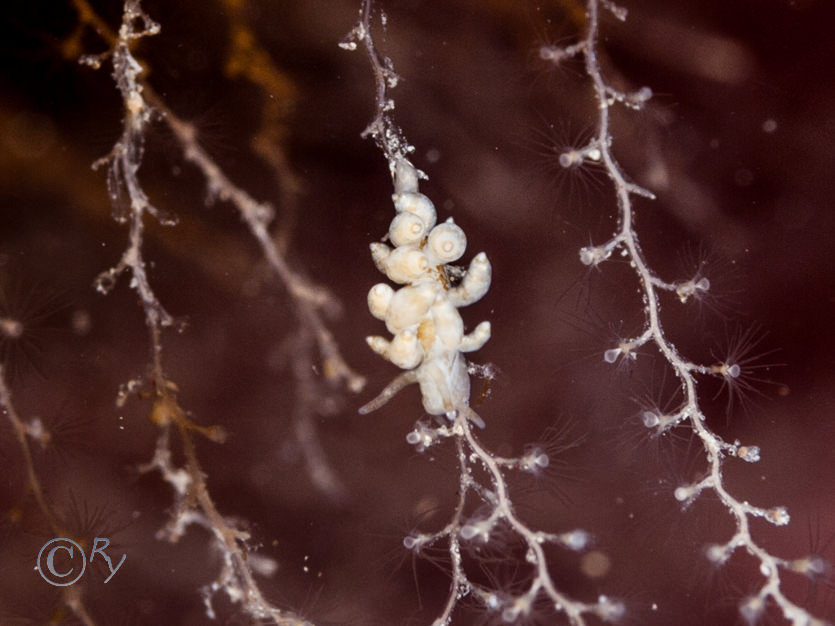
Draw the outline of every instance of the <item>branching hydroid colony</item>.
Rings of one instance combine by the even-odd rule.
[[[12,400],[11,392],[7,384],[5,367],[0,363],[0,411],[6,415],[13,429],[15,438],[23,456],[26,488],[34,497],[39,513],[55,536],[72,536],[68,526],[55,511],[48,499],[33,459],[32,443],[39,443],[43,446],[47,444],[50,434],[43,426],[37,417],[27,422],[20,416]],[[80,586],[66,586],[61,589],[61,602],[69,611],[73,618],[85,626],[95,626],[95,622],[88,609],[84,596],[84,592]]]
[[[107,181],[116,221],[130,224],[129,245],[117,265],[101,274],[96,281],[98,291],[107,294],[124,271],[131,272],[130,286],[136,291],[145,312],[145,321],[150,333],[152,356],[148,389],[142,376],[122,386],[116,405],[123,406],[129,396],[150,392],[154,400],[149,419],[162,430],[152,460],[140,469],[144,472],[157,470],[174,491],[175,502],[171,522],[158,536],[176,543],[193,523],[209,530],[222,566],[216,579],[202,589],[207,617],[214,619],[213,596],[221,590],[253,619],[283,626],[302,626],[307,621],[272,604],[262,593],[254,574],[269,576],[277,569],[273,560],[253,553],[247,544],[251,536],[237,522],[220,514],[212,498],[197,456],[193,435],[198,433],[219,444],[226,440],[226,430],[218,426],[203,427],[195,423],[177,401],[178,386],[164,375],[162,359],[162,330],[176,324],[175,319],[164,309],[149,282],[143,252],[144,221],[148,213],[165,226],[176,226],[177,218],[152,206],[138,178],[147,125],[157,116],[169,126],[181,146],[185,159],[197,167],[205,179],[209,200],[217,198],[232,203],[258,243],[269,266],[285,286],[298,315],[301,336],[308,338],[296,348],[301,359],[317,342],[327,380],[344,381],[351,390],[360,390],[365,382],[346,365],[318,310],[330,302],[329,292],[311,285],[290,269],[267,230],[274,213],[269,205],[257,202],[231,182],[197,142],[194,128],[179,119],[140,77],[144,69],[130,51],[135,40],[158,33],[159,27],[142,9],[138,0],[126,0],[119,35],[109,37],[112,48],[103,55],[83,57],[83,62],[97,69],[107,56],[112,56],[113,74],[124,102],[124,131],[109,155],[94,165],[107,165]],[[172,455],[172,431],[179,435],[185,459],[184,466],[178,466]],[[319,481],[325,491],[336,489],[336,480],[327,477]],[[328,467],[319,467],[310,473],[329,476]],[[318,392],[309,386],[303,386],[311,396]],[[319,457],[308,462],[324,464]]]
[[[610,108],[619,105],[640,110],[653,94],[648,86],[629,93],[615,89],[604,78],[598,56],[600,9],[611,12],[619,21],[626,21],[627,11],[609,0],[588,0],[586,36],[579,43],[566,47],[543,46],[540,51],[541,58],[555,64],[579,55],[584,57],[586,74],[592,82],[598,113],[596,132],[588,144],[565,152],[559,156],[560,166],[567,168],[581,166],[586,160],[603,164],[612,183],[618,206],[618,230],[606,243],[582,247],[578,256],[584,265],[596,268],[616,254],[628,260],[640,287],[644,309],[644,329],[638,336],[624,338],[603,353],[603,360],[609,364],[636,358],[639,348],[652,346],[658,350],[680,383],[678,402],[670,412],[647,410],[640,417],[651,435],[664,434],[681,425],[687,425],[704,447],[707,468],[702,479],[677,486],[671,495],[686,508],[705,492],[712,491],[733,519],[736,531],[726,541],[708,546],[704,554],[713,565],[722,565],[738,550],[744,550],[757,561],[762,579],[759,588],[739,602],[739,614],[746,624],[756,624],[764,617],[770,601],[775,604],[785,619],[798,626],[824,623],[784,595],[784,574],[798,574],[814,579],[825,576],[828,566],[821,556],[815,555],[787,560],[772,553],[752,536],[750,525],[752,519],[761,518],[776,526],[785,526],[791,519],[784,506],[763,507],[752,505],[743,497],[735,495],[727,487],[723,473],[725,462],[734,459],[756,464],[762,456],[759,446],[738,441],[727,442],[708,427],[698,388],[698,377],[719,376],[728,387],[747,374],[745,354],[736,354],[721,362],[708,365],[693,363],[681,354],[664,333],[660,303],[663,292],[671,292],[682,305],[697,299],[711,288],[709,278],[698,273],[692,278],[670,283],[661,279],[649,264],[639,245],[633,205],[633,197],[654,198],[653,193],[630,181],[615,159],[613,152],[614,141],[610,128]]]
[[[477,254],[466,269],[450,265],[464,256],[467,240],[463,230],[450,219],[438,225],[433,201],[419,192],[419,179],[427,177],[408,160],[413,149],[394,120],[395,100],[388,94],[399,82],[391,60],[375,48],[372,33],[372,0],[363,1],[359,22],[341,46],[351,51],[361,46],[366,50],[376,84],[376,116],[362,135],[373,138],[386,158],[394,185],[393,200],[395,211],[387,237],[394,249],[383,243],[371,243],[371,254],[377,268],[400,287],[397,291],[384,282],[372,287],[367,298],[371,315],[385,322],[394,339],[370,336],[367,343],[377,353],[407,372],[398,376],[377,398],[361,408],[359,413],[368,413],[381,407],[404,386],[418,382],[424,409],[435,421],[419,420],[405,440],[421,452],[450,438],[454,442],[459,470],[458,499],[450,519],[439,531],[414,531],[403,540],[403,547],[419,555],[445,545],[451,576],[448,598],[433,626],[449,625],[459,603],[475,603],[477,609],[505,623],[523,622],[549,613],[564,614],[574,626],[584,625],[589,614],[607,621],[616,621],[623,613],[623,605],[603,595],[591,603],[572,599],[553,582],[544,546],[551,544],[579,552],[590,546],[590,534],[579,529],[556,534],[532,529],[516,514],[504,472],[511,470],[535,473],[547,467],[551,460],[542,448],[532,448],[522,457],[502,458],[481,445],[471,426],[485,427],[485,422],[470,406],[470,375],[482,369],[475,365],[468,366],[463,354],[479,350],[490,337],[490,322],[481,322],[467,335],[458,308],[474,303],[486,294],[491,282],[491,265],[484,252]],[[514,542],[521,543],[525,562],[512,585],[503,587],[482,583],[472,574],[473,562],[490,571],[486,554]]]
[[[432,0],[178,0],[6,3],[0,35],[6,65],[0,88],[0,624],[110,625],[185,624],[454,625],[601,624],[679,626],[790,623],[818,626],[835,615],[832,473],[832,286],[831,92],[820,60],[835,55],[824,2],[626,2],[626,13],[606,1]],[[96,537],[108,537],[125,566],[105,585],[98,557],[78,583],[59,589],[42,580],[32,563],[44,543],[59,535],[88,548]],[[775,389],[753,406],[743,396]],[[722,298],[734,276],[735,303]]]

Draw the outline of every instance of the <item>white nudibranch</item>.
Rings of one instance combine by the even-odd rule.
[[[451,286],[446,265],[460,259],[466,250],[467,240],[464,231],[450,218],[439,225],[433,201],[418,191],[418,182],[421,175],[407,159],[401,158],[393,169],[395,193],[392,198],[397,212],[390,225],[388,238],[394,249],[383,243],[371,243],[370,248],[375,266],[393,282],[403,286],[396,290],[384,282],[373,286],[368,294],[368,307],[374,317],[383,321],[393,338],[388,340],[380,336],[367,337],[370,348],[401,369],[408,370],[396,378],[373,400],[359,410],[364,414],[379,408],[406,385],[417,382],[420,387],[424,409],[431,415],[444,415],[452,419],[469,403],[470,385],[467,363],[461,353],[479,350],[491,338],[490,322],[480,322],[472,333],[466,334],[458,308],[472,304],[485,295],[491,283],[491,265],[484,252],[477,254],[456,286]]]

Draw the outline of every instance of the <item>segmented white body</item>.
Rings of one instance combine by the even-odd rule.
[[[415,382],[419,383],[424,408],[428,414],[453,416],[457,410],[469,403],[470,385],[467,363],[461,353],[478,350],[489,340],[491,332],[490,322],[483,321],[467,335],[458,308],[474,303],[485,295],[491,283],[491,264],[483,252],[474,257],[459,284],[453,287],[449,283],[447,265],[461,258],[466,250],[466,235],[450,218],[438,225],[434,206],[430,199],[418,191],[418,173],[407,159],[399,159],[394,172],[395,193],[392,198],[397,212],[389,228],[389,240],[394,247],[381,243],[371,243],[371,253],[377,268],[392,281],[403,286],[395,290],[387,283],[378,283],[368,293],[369,311],[384,323],[394,338],[388,340],[380,336],[369,336],[366,341],[373,350],[407,372],[396,379],[375,399],[360,409],[362,413],[371,412],[386,402],[405,385]]]

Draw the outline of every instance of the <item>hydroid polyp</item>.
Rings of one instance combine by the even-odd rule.
[[[67,306],[58,292],[47,284],[36,279],[30,281],[15,272],[15,275],[0,276],[0,362],[5,366],[11,383],[30,367],[39,375],[43,376],[39,362],[44,343],[50,331],[55,331],[55,316],[62,312]]]
[[[728,395],[726,414],[731,417],[736,406],[740,406],[748,413],[752,407],[754,396],[765,397],[764,386],[780,384],[769,375],[777,368],[785,366],[785,363],[776,360],[775,355],[780,352],[780,348],[768,348],[764,345],[769,333],[757,322],[747,326],[740,327],[728,334],[725,341],[727,347],[723,353],[713,351],[713,357],[718,361],[710,366],[700,368],[700,373],[707,373],[722,380],[719,391],[714,395],[714,400],[725,391]]]

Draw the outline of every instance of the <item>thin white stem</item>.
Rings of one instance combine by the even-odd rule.
[[[787,562],[773,555],[755,541],[750,533],[749,517],[761,517],[776,525],[783,525],[789,522],[788,514],[782,506],[766,509],[751,505],[729,493],[723,478],[722,469],[728,452],[736,453],[739,447],[727,443],[707,426],[698,395],[695,374],[716,373],[716,367],[696,365],[684,359],[664,335],[657,289],[676,291],[676,286],[657,279],[640,248],[634,220],[632,195],[654,198],[651,193],[628,180],[612,154],[613,139],[610,128],[610,107],[617,102],[627,103],[630,99],[605,83],[597,54],[597,44],[599,29],[599,10],[602,0],[588,0],[588,25],[582,48],[585,57],[585,69],[592,82],[598,110],[595,145],[600,150],[601,160],[613,184],[619,215],[618,231],[606,245],[581,250],[581,259],[597,263],[607,258],[616,247],[622,247],[637,277],[643,297],[646,327],[643,338],[650,338],[680,381],[684,402],[677,415],[687,418],[691,428],[702,443],[708,466],[708,476],[697,484],[678,487],[675,494],[680,501],[689,503],[707,489],[712,490],[735,521],[735,535],[723,546],[714,547],[714,553],[724,560],[737,548],[742,548],[759,561],[759,570],[765,581],[756,596],[762,601],[770,597],[778,606],[786,619],[797,625],[820,623],[804,609],[786,598],[781,589],[780,569],[786,567]],[[603,5],[624,20],[626,14],[605,1]],[[740,607],[752,610],[749,597]],[[605,250],[595,255],[588,251]]]

